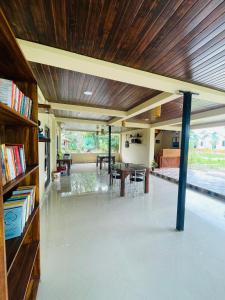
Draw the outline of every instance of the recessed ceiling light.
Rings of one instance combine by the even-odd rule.
[[[92,95],[92,92],[90,91],[84,91],[84,94],[87,95]]]
[[[149,118],[146,118],[145,121],[149,121]]]

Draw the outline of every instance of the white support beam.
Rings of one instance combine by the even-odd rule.
[[[82,119],[76,118],[70,118],[60,117],[56,117],[56,121],[62,123],[69,123],[84,124],[101,125],[107,125],[107,121],[95,120]]]
[[[137,122],[125,122],[127,121],[123,122],[123,127],[130,128],[140,128],[138,129],[145,128],[150,128],[150,124]]]
[[[173,94],[177,94],[179,90],[183,90],[200,94],[194,98],[202,99],[218,103],[225,103],[225,93],[214,89],[178,80],[148,72],[135,69],[93,58],[81,55],[67,51],[39,44],[19,39],[17,40],[27,60],[33,62],[39,63],[65,69],[83,73],[104,78],[144,87]]]
[[[166,125],[168,126],[164,126],[160,128],[161,130],[174,131],[181,131],[182,127],[181,129],[181,126],[177,125],[178,126],[174,125],[175,126]]]
[[[38,86],[38,102],[42,104],[46,104],[47,101],[46,100],[40,88]]]
[[[110,125],[117,125],[118,123],[127,119],[129,119],[138,115],[145,112],[155,108],[166,103],[174,100],[182,96],[180,96],[180,95],[168,93],[169,92],[163,92],[158,95],[154,97],[153,97],[146,101],[127,111],[127,115],[121,118],[114,118],[107,123]]]
[[[225,115],[224,117],[224,121],[206,123],[202,124],[191,125],[191,129],[197,129],[208,128],[219,127],[223,127],[221,126],[225,127]]]
[[[211,121],[215,121],[215,118],[217,118],[220,116],[224,116],[225,118],[225,108],[217,108],[219,109],[214,109],[199,113],[192,114],[191,117],[191,124],[193,125],[197,122],[201,121],[201,123],[209,123],[211,119]],[[165,121],[152,124],[151,123],[151,128],[159,129],[163,128],[162,127],[175,125],[183,123],[182,122],[182,118],[175,118],[177,119],[172,119]]]
[[[92,113],[109,116],[123,117],[127,115],[127,112],[125,111],[116,110],[100,108],[86,106],[82,106],[73,104],[54,103],[49,101],[49,105],[50,104],[52,109],[67,111],[79,112]]]

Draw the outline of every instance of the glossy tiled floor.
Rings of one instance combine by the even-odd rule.
[[[205,169],[189,168],[188,171],[187,182],[192,185],[197,186],[206,190],[211,191],[215,193],[217,193],[225,198],[225,170],[223,169],[215,169],[211,168]],[[179,168],[162,168],[160,169],[156,169],[155,172],[178,180],[179,176]]]
[[[119,198],[116,193],[107,192],[107,176],[97,174],[94,166],[74,166],[72,176],[62,178],[61,186],[54,183],[42,208],[41,227],[42,241],[41,245],[42,277],[38,295],[38,300],[187,300],[216,300],[224,299],[225,291],[225,221],[224,217],[225,207],[223,203],[194,192],[188,190],[187,199],[186,222],[185,231],[179,233],[174,230],[176,214],[177,185],[155,177],[150,177],[150,194],[146,196]]]

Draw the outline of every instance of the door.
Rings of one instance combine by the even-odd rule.
[[[49,185],[50,181],[50,142],[46,142],[45,145],[45,175],[46,173],[45,178],[45,188]],[[50,138],[50,130],[46,125],[45,128],[45,137]]]

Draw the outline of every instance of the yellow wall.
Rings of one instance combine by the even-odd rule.
[[[131,131],[122,134],[121,141],[121,158],[122,162],[131,163],[141,164],[150,165],[150,129],[140,129]],[[142,137],[142,144],[131,144],[130,143],[129,148],[125,148],[126,135],[128,136],[132,135],[136,135],[138,132]]]
[[[72,153],[72,159],[73,163],[85,163],[96,162],[96,159],[97,153]],[[120,159],[120,154],[119,153],[115,154],[116,156],[116,161],[119,161]]]
[[[156,140],[160,140],[160,143],[157,144],[156,142],[155,147],[155,156],[157,156],[157,155],[161,149],[171,149],[172,147],[172,138],[177,136],[175,131],[162,130],[156,137]]]

